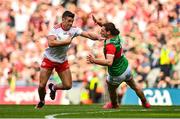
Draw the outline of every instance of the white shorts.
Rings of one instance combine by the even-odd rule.
[[[107,82],[113,85],[118,85],[122,83],[124,81],[129,81],[131,79],[131,75],[132,76],[130,67],[128,66],[125,72],[119,76],[112,76],[108,75],[106,81],[107,79]]]

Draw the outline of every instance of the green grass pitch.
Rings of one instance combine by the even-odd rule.
[[[44,106],[44,108],[39,110],[35,109],[34,110],[34,105],[0,105],[0,118],[45,118],[49,119],[56,118],[180,118],[180,106],[152,106],[152,108],[148,109],[146,109],[140,106],[130,105],[125,105],[119,107],[121,108],[117,109],[113,109],[107,110],[101,109],[102,105],[97,105],[93,104],[95,105],[48,105]]]

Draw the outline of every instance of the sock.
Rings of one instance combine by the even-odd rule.
[[[46,92],[45,88],[39,87],[38,90],[40,101],[43,102],[46,94]]]

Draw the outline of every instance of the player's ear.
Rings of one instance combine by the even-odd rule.
[[[63,19],[62,17],[62,21],[65,21],[66,20],[65,16]]]
[[[111,32],[109,31],[107,31],[107,35],[111,35]]]

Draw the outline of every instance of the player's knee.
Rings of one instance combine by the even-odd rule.
[[[63,87],[65,88],[63,89],[68,90],[72,88],[72,85],[67,85]]]
[[[139,92],[140,90],[141,92],[141,88],[139,86],[135,86],[137,87],[134,87],[134,90]]]
[[[46,84],[44,83],[40,83],[39,86],[39,88],[45,88],[46,86]]]

